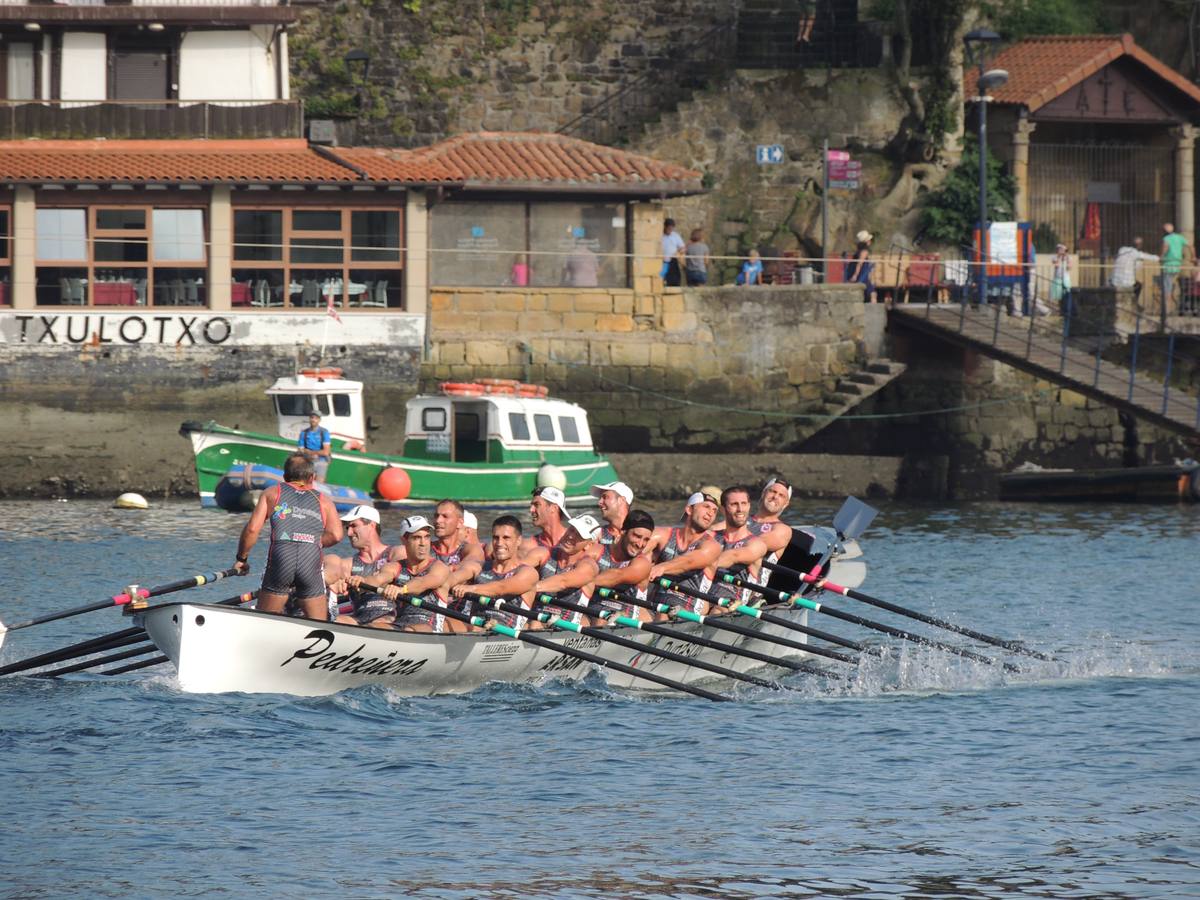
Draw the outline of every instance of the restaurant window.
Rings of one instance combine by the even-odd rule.
[[[401,244],[401,215],[397,209],[339,209],[315,208],[268,209],[235,209],[232,302],[235,307],[289,308],[310,309],[332,305],[338,308],[402,309],[403,260]]]
[[[0,306],[8,306],[12,304],[11,276],[11,242],[10,238],[11,216],[11,210],[7,207],[0,207]]]
[[[497,202],[469,201],[440,203],[431,213],[432,283],[447,286],[627,287],[629,282],[627,217],[624,203],[546,202]]]
[[[207,305],[207,253],[203,209],[156,208],[148,206],[103,206],[84,209],[38,208],[36,219],[36,300],[39,305],[95,306],[180,306],[201,307]]]

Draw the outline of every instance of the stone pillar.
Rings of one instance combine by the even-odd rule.
[[[661,278],[663,222],[664,212],[661,203],[652,201],[631,203],[632,229],[630,243],[633,255],[631,270],[633,279],[632,284],[636,293],[645,294],[662,293],[663,283]]]
[[[404,272],[404,302],[406,312],[424,314],[427,307],[429,287],[429,208],[424,192],[409,189],[406,199],[404,226],[405,265]]]
[[[1184,236],[1193,247],[1195,239],[1194,148],[1197,131],[1196,126],[1185,124],[1171,131],[1177,141],[1175,155],[1175,173],[1176,193],[1175,230]]]
[[[1012,170],[1015,184],[1014,213],[1017,222],[1028,221],[1029,207],[1028,165],[1030,136],[1037,127],[1023,115],[1017,122],[1012,135]]]
[[[33,309],[36,305],[36,207],[34,189],[28,186],[17,186],[15,190],[12,217],[12,304],[14,309]]]
[[[230,187],[218,185],[211,189],[209,212],[210,234],[209,260],[207,277],[208,283],[208,304],[210,309],[227,311],[231,309],[233,222]]]

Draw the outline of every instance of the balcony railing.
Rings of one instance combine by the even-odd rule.
[[[0,100],[0,139],[84,139],[89,138],[134,139],[242,138],[302,137],[303,108],[300,100],[170,100],[124,101]]]

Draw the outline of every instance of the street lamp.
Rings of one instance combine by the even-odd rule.
[[[344,54],[343,61],[350,79],[356,86],[356,102],[360,111],[363,103],[363,90],[369,70],[370,62],[370,55],[362,49],[353,49]]]
[[[987,199],[987,156],[986,131],[988,91],[1002,86],[1009,80],[1007,71],[1000,69],[985,71],[985,64],[992,50],[1001,40],[1000,35],[988,29],[976,29],[964,35],[964,47],[967,66],[978,64],[977,96],[972,99],[977,103],[979,124],[978,131],[979,173],[978,181],[979,205],[978,295],[978,303],[981,309],[987,301],[987,266],[984,255],[984,246],[989,234]]]

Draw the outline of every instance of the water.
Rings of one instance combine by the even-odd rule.
[[[784,679],[796,691],[775,693],[741,684],[737,703],[644,699],[610,692],[600,681],[532,687],[495,686],[467,696],[410,700],[373,688],[325,699],[183,695],[163,668],[119,678],[0,679],[1,897],[200,895],[398,897],[646,897],[869,896],[1195,897],[1200,894],[1200,582],[1195,569],[1200,507],[978,505],[942,507],[886,506],[862,542],[872,568],[863,590],[1058,654],[1063,663],[1035,662],[1016,675],[911,648],[836,686],[801,675]],[[130,580],[153,584],[230,564],[241,519],[174,504],[139,513],[111,511],[101,503],[6,503],[0,557],[5,582],[0,617],[9,622],[111,595]],[[105,611],[13,633],[0,652],[4,662],[126,626],[117,613]],[[844,599],[846,610],[901,626],[920,626]],[[216,600],[245,588],[240,580],[187,593]],[[830,504],[804,504],[796,520],[829,520]],[[825,618],[819,626],[858,639],[870,634]]]

